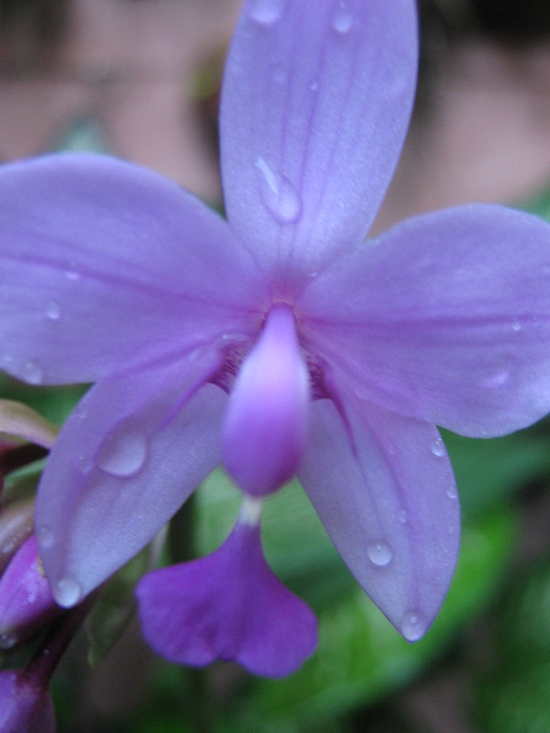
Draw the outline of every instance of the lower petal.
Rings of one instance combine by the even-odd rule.
[[[318,400],[312,406],[312,441],[298,476],[340,554],[367,594],[407,640],[416,641],[425,633],[439,609],[449,587],[458,554],[460,531],[460,513],[453,473],[441,438],[433,425],[395,414],[363,401],[345,401],[345,423],[332,400]]]
[[[317,644],[317,624],[315,616],[306,604],[294,595],[272,574],[263,557],[259,527],[240,520],[224,544],[214,553],[191,562],[158,570],[145,576],[137,586],[140,615],[144,636],[154,650],[172,662],[194,666],[203,666],[217,659],[237,661],[253,673],[268,677],[281,677],[294,672],[314,650]]]
[[[227,399],[224,391],[211,384],[202,384],[217,363],[217,356],[212,351],[191,361],[181,359],[110,377],[95,385],[81,401],[63,428],[47,463],[38,491],[35,520],[36,532],[46,573],[57,601],[62,606],[72,606],[142,549],[219,462],[219,434],[222,415]]]

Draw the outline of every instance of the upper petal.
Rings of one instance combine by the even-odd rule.
[[[304,333],[311,345],[365,397],[396,411],[435,423],[465,435],[487,437],[503,434],[527,426],[550,411],[550,226],[535,217],[499,206],[472,205],[425,215],[404,222],[377,240],[355,249],[312,284],[303,297]]]
[[[139,355],[165,353],[177,342],[180,347],[228,330],[242,328],[263,295],[257,267],[223,220],[195,198],[172,183],[138,166],[102,156],[60,155],[2,166],[0,175],[0,367],[29,382],[92,382]]]
[[[64,426],[49,457],[38,491],[36,504],[35,525],[44,567],[57,602],[70,607],[107,578],[147,544],[219,461],[219,435],[222,413],[227,400],[225,393],[215,385],[203,383],[218,362],[211,351],[196,355],[192,361],[172,360],[112,376],[96,384],[84,397]]]
[[[375,216],[397,162],[409,120],[415,87],[417,59],[417,34],[415,4],[410,0],[315,0],[247,0],[229,53],[223,87],[220,125],[223,181],[228,220],[267,269],[276,270],[287,282],[320,269],[351,244],[361,240]]]
[[[344,405],[346,425],[331,400],[319,400],[313,403],[312,437],[311,445],[298,476],[340,554],[365,591],[398,630],[410,641],[415,641],[423,635],[439,610],[450,583],[458,553],[460,529],[459,507],[453,474],[444,446],[435,426],[390,412],[371,404],[348,397]]]

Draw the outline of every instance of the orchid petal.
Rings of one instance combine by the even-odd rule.
[[[317,623],[314,615],[307,605],[293,594],[276,578],[267,565],[262,552],[259,527],[239,522],[225,543],[215,553],[185,564],[164,568],[144,576],[137,588],[140,615],[144,637],[155,651],[174,663],[203,666],[217,659],[238,661],[252,673],[269,677],[280,677],[294,672],[314,650],[317,643]]]
[[[353,380],[354,388],[366,398],[395,411],[434,423],[468,436],[485,437],[498,436],[529,425],[550,411],[550,227],[538,218],[498,206],[472,205],[421,216],[402,223],[378,240],[358,248],[325,273],[307,290],[299,307],[304,311],[304,339],[345,378]]]
[[[407,128],[415,90],[417,55],[415,3],[410,0],[317,0],[313,2],[291,2],[287,0],[247,0],[230,49],[223,86],[220,122],[223,182],[228,220],[266,269],[284,276],[286,284],[325,266],[341,252],[363,238],[375,216],[397,162]]]
[[[309,377],[298,342],[294,317],[290,309],[280,306],[272,309],[266,321],[260,339],[242,364],[230,397],[222,434],[222,452],[225,468],[243,491],[256,496],[271,494],[294,476],[306,448],[309,399]]]
[[[340,554],[367,594],[407,640],[416,641],[429,627],[440,607],[449,586],[458,554],[460,530],[459,506],[453,474],[442,440],[434,426],[387,411],[372,404],[348,398],[344,420],[331,400],[317,400],[312,407],[312,442],[298,476]]]
[[[0,167],[0,280],[3,294],[0,303],[0,367],[31,383],[91,382],[134,360],[179,348],[230,331],[249,328],[250,311],[263,296],[256,265],[222,219],[176,185],[136,165],[101,156],[63,155],[16,163]]]
[[[217,363],[212,353],[198,354],[192,361],[173,361],[115,375],[97,383],[85,396],[63,428],[49,458],[38,490],[35,524],[45,570],[58,604],[68,607],[74,605],[145,546],[219,461],[219,433],[223,410],[227,401],[225,393],[215,385],[203,383]]]

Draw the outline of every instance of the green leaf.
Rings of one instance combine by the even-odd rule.
[[[445,431],[441,431],[450,456],[458,486],[462,512],[464,520],[477,517],[507,500],[530,483],[544,478],[550,475],[550,462],[549,437],[540,430],[540,425],[534,428],[498,438],[478,440],[464,437]]]
[[[88,660],[91,667],[95,667],[104,657],[122,634],[135,611],[136,603],[134,596],[134,590],[136,582],[150,567],[150,549],[146,548],[125,565],[108,583],[87,618],[85,624],[88,640]]]
[[[524,573],[510,589],[500,615],[495,647],[496,657],[495,663],[478,685],[477,716],[482,729],[488,733],[547,733],[550,729],[550,559],[538,564],[526,577]]]
[[[317,725],[360,706],[374,703],[418,674],[430,660],[446,648],[468,619],[481,610],[492,596],[506,566],[516,537],[516,524],[512,513],[508,510],[493,514],[475,525],[465,528],[460,558],[453,583],[443,607],[432,628],[422,640],[411,645],[401,637],[359,588],[320,614],[320,643],[317,652],[298,672],[288,678],[275,681],[258,680],[244,710],[250,724],[247,730],[283,732],[315,730]]]

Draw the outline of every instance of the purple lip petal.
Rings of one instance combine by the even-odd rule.
[[[304,321],[315,349],[341,370],[341,379],[353,379],[354,387],[366,397],[392,410],[432,422],[465,435],[489,438],[528,426],[550,410],[550,227],[538,218],[499,206],[477,205],[447,210],[407,220],[377,240],[360,248],[337,263],[307,290],[300,305],[307,315]]]
[[[227,399],[224,392],[212,384],[204,385],[182,402],[187,392],[206,378],[216,361],[215,355],[206,353],[192,359],[176,360],[111,377],[96,384],[83,399],[62,430],[45,468],[36,503],[35,525],[42,559],[57,602],[63,606],[72,606],[144,547],[198,485],[219,462],[218,436]]]
[[[231,46],[223,85],[220,123],[224,191],[228,220],[267,270],[285,272],[286,281],[305,276],[325,266],[340,253],[363,238],[378,209],[397,162],[408,124],[416,84],[417,30],[414,3],[407,0],[318,0],[310,2],[247,0]]]
[[[342,557],[365,591],[398,630],[410,641],[416,641],[428,628],[440,607],[449,586],[458,554],[460,531],[460,513],[453,473],[442,441],[435,426],[390,412],[349,396],[345,404],[349,435],[333,403],[328,400],[317,400],[312,407],[312,440],[298,476]]]
[[[184,350],[196,337],[211,338],[224,328],[230,331],[249,327],[249,313],[262,296],[263,286],[251,258],[221,218],[176,185],[140,167],[103,156],[62,155],[8,165],[0,167],[0,280],[3,289],[0,304],[0,367],[30,383],[92,382],[137,359],[178,347]]]
[[[307,432],[309,398],[309,377],[297,340],[294,316],[289,308],[280,305],[270,312],[259,340],[242,365],[233,388],[224,422],[222,450],[225,466],[240,488],[251,495],[264,495],[275,491],[294,476],[305,451]]]
[[[259,527],[239,522],[226,542],[213,554],[185,564],[162,569],[146,575],[139,583],[136,591],[144,636],[153,649],[170,661],[195,666],[203,666],[217,659],[237,661],[253,673],[268,677],[279,677],[293,673],[313,652],[317,643],[317,623],[314,615],[307,605],[288,590],[273,574],[265,562],[262,552]]]

